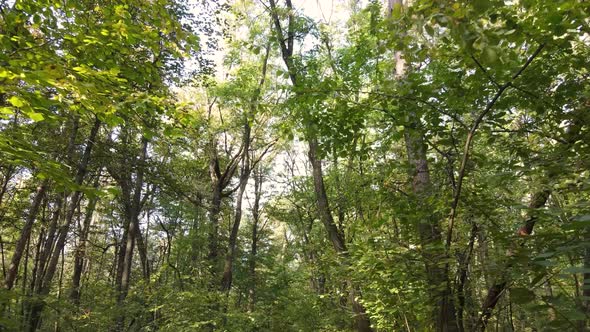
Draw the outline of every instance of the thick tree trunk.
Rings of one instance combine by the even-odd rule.
[[[221,283],[221,291],[227,292],[231,289],[232,278],[233,262],[235,258],[236,249],[237,245],[237,239],[242,212],[242,202],[243,194],[245,189],[247,178],[240,187],[236,200],[237,200],[234,220],[229,238],[228,251],[225,258],[223,275]]]
[[[209,143],[210,147],[209,156],[209,173],[211,180],[211,192],[210,203],[208,209],[209,228],[208,233],[208,248],[207,259],[209,266],[209,271],[212,277],[211,281],[212,285],[214,280],[216,284],[219,271],[218,253],[219,223],[219,215],[221,211],[221,207],[223,186],[221,177],[222,176],[219,164],[219,159],[217,153],[217,149],[215,140],[212,137]]]
[[[30,236],[27,241],[26,248],[24,256],[23,270],[22,275],[21,290],[22,294],[26,294],[26,289],[28,277],[28,265],[30,249]],[[21,302],[21,309],[22,323],[24,327],[26,324],[26,319],[25,321],[26,313],[26,300],[22,301]]]
[[[207,259],[209,267],[210,278],[209,283],[211,289],[219,289],[218,283],[221,277],[221,268],[219,257],[219,226],[222,200],[224,196],[224,190],[229,184],[236,170],[240,160],[240,156],[244,147],[232,158],[222,173],[220,167],[219,157],[217,151],[216,141],[213,134],[209,142],[209,173],[211,180],[211,190],[210,203],[208,209],[209,230],[208,231],[208,246]],[[210,108],[214,105],[211,103]]]
[[[261,77],[252,98],[251,97],[249,112],[244,115],[244,129],[242,143],[243,147],[242,158],[242,167],[240,176],[238,193],[236,199],[236,209],[234,221],[230,235],[228,252],[226,256],[221,288],[222,291],[227,291],[231,288],[233,268],[233,262],[235,259],[235,255],[237,243],[237,238],[242,215],[242,201],[243,197],[251,171],[250,158],[250,151],[251,132],[250,121],[257,111],[261,91],[264,85],[266,78],[267,67],[270,50],[270,41],[266,47],[265,55],[262,62],[261,71]]]
[[[250,143],[250,133],[251,129],[249,124],[249,120],[246,115],[244,118],[244,126],[243,143],[244,149],[242,157],[242,167],[238,192],[236,199],[236,207],[234,220],[229,239],[229,247],[226,255],[221,285],[221,290],[226,292],[230,290],[232,281],[233,262],[235,258],[238,234],[242,216],[242,203],[243,197],[250,174],[250,159],[249,155]]]
[[[50,256],[55,244],[55,239],[64,203],[64,197],[60,194],[55,203],[56,207],[51,218],[45,237],[40,237],[40,241],[44,241],[42,249],[39,255],[39,261],[32,286],[32,290],[36,293],[38,293],[42,286],[44,275],[49,263]]]
[[[347,266],[349,257],[347,250],[343,232],[339,229],[335,223],[330,210],[329,203],[323,179],[323,174],[321,160],[318,155],[319,151],[319,145],[316,138],[312,137],[309,141],[309,159],[311,164],[318,211],[321,220],[328,234],[328,237],[337,253],[345,260]],[[363,306],[357,301],[360,294],[360,290],[349,281],[347,283],[350,290],[350,299],[355,317],[355,323],[357,331],[372,331],[369,319]]]
[[[444,261],[445,255],[439,223],[441,218],[436,215],[426,215],[419,222],[418,227],[427,276],[427,280],[430,287],[431,300],[434,305],[434,319],[436,331],[458,331],[455,309],[452,299],[450,284],[448,278],[448,270],[439,262]],[[426,152],[426,147],[424,143],[422,134],[417,128],[409,128],[417,126],[418,120],[414,117],[411,126],[406,129],[404,135],[406,144],[406,148],[409,162],[412,168],[412,185],[414,194],[418,200],[418,210],[423,211],[432,211],[427,202],[432,194],[432,188]]]
[[[457,319],[459,330],[460,332],[464,332],[465,328],[464,315],[466,300],[465,290],[467,283],[469,267],[471,260],[473,252],[474,245],[478,230],[477,224],[473,221],[471,221],[472,227],[469,240],[468,247],[465,253],[461,254],[459,258],[459,267],[458,276],[459,278],[457,286],[457,298],[458,302],[457,307]]]
[[[333,219],[330,209],[323,178],[323,172],[321,162],[321,160],[318,155],[319,151],[319,146],[317,138],[313,137],[308,140],[309,148],[308,156],[312,167],[312,172],[317,205],[319,216],[327,232],[329,239],[337,253],[342,253],[346,252],[346,246],[343,233],[338,228]]]
[[[121,289],[121,283],[123,271],[123,267],[125,254],[125,248],[127,241],[128,236],[129,222],[128,218],[125,218],[123,225],[123,233],[120,241],[117,245],[115,256],[113,264],[113,268],[115,273],[114,284],[116,289],[119,290]]]
[[[137,224],[135,219],[131,216],[129,216],[129,221],[127,238],[123,249],[123,260],[121,278],[120,288],[118,290],[118,294],[117,301],[118,305],[122,305],[127,295],[129,289],[131,274],[133,254],[135,244],[137,228]]]
[[[434,305],[434,327],[436,331],[455,331],[459,329],[456,316],[451,287],[448,275],[448,267],[443,266],[439,263],[444,260],[445,256],[440,225],[441,217],[433,214],[425,216],[419,221],[418,228],[421,244],[423,249],[422,253],[424,260],[430,292],[431,301]],[[427,202],[432,194],[432,188],[425,145],[422,131],[420,127],[420,120],[414,111],[409,111],[409,122],[406,126],[404,134],[408,160],[412,168],[412,185],[414,194],[418,200],[418,210],[423,211],[432,211]],[[406,64],[401,52],[397,51],[395,55],[395,77],[402,80],[406,74]],[[404,6],[403,0],[388,0],[388,14],[392,13],[396,6]]]

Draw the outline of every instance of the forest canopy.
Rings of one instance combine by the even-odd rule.
[[[590,2],[583,0],[339,0],[305,1],[279,0],[0,0],[0,331],[442,331],[588,331],[590,327]]]

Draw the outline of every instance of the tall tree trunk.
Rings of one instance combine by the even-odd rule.
[[[246,185],[247,178],[242,186],[242,183],[238,192],[237,198],[235,215],[234,220],[230,234],[228,246],[229,246],[228,251],[225,258],[224,267],[221,284],[221,291],[227,292],[231,289],[232,278],[233,262],[235,257],[239,227],[241,221],[242,209],[242,200]]]
[[[262,187],[263,177],[261,168],[259,165],[254,171],[254,201],[252,209],[252,218],[253,216],[251,235],[251,248],[249,266],[250,283],[249,296],[249,312],[254,312],[256,301],[256,285],[257,281],[256,270],[258,243],[258,227],[260,219],[260,200],[262,193]]]
[[[21,287],[21,291],[23,295],[26,294],[27,281],[28,277],[28,264],[30,249],[30,236],[27,241],[23,269]],[[26,319],[25,321],[26,313],[26,299],[25,301],[21,301],[21,315],[22,319],[21,323],[22,323],[24,327],[26,324]]]
[[[224,190],[229,184],[235,172],[240,160],[241,149],[236,155],[232,157],[230,161],[222,173],[220,169],[218,156],[214,138],[212,137],[209,143],[210,145],[209,170],[211,181],[211,193],[210,204],[208,208],[209,229],[208,238],[208,251],[207,258],[209,265],[209,272],[211,277],[210,282],[211,289],[218,288],[218,285],[221,269],[219,258],[219,225],[222,199],[224,196]]]
[[[11,165],[7,167],[6,173],[3,176],[2,180],[2,184],[0,190],[0,207],[2,207],[3,199],[4,196],[7,191],[8,185],[14,169],[15,168]],[[2,266],[2,280],[4,281],[6,277],[6,267],[4,247],[4,241],[0,233],[0,263]],[[3,218],[4,212],[0,214],[0,223]]]
[[[328,234],[328,237],[337,253],[343,258],[345,266],[351,263],[348,261],[349,255],[347,250],[343,232],[339,229],[335,223],[331,212],[323,178],[323,174],[321,160],[318,155],[319,151],[319,145],[316,137],[309,138],[309,152],[308,156],[311,164],[318,211],[321,220]],[[369,319],[363,306],[358,301],[360,294],[360,290],[349,281],[346,282],[350,290],[350,300],[355,317],[355,323],[357,331],[372,331]]]
[[[242,215],[242,203],[243,197],[251,171],[250,158],[250,148],[251,132],[250,121],[257,111],[261,91],[264,85],[266,78],[267,67],[270,50],[270,41],[267,45],[261,68],[261,77],[254,93],[250,101],[249,113],[244,114],[244,129],[242,143],[243,147],[242,158],[242,167],[239,181],[239,188],[236,200],[236,209],[235,216],[230,235],[228,252],[226,256],[221,288],[222,291],[227,291],[231,288],[232,278],[233,262],[235,259],[235,255],[237,242],[237,238]]]
[[[222,193],[222,189],[218,180],[216,180],[212,185],[212,194],[208,214],[209,223],[208,244],[208,252],[207,259],[209,263],[211,275],[214,280],[218,280],[217,277],[219,269],[219,264],[218,260],[219,252],[218,244],[219,232],[219,216],[221,209]]]
[[[89,232],[92,219],[98,199],[97,195],[90,198],[86,209],[82,227],[80,232],[79,243],[75,251],[74,268],[72,279],[72,284],[70,294],[70,300],[77,308],[80,303],[80,283],[86,255],[86,250]],[[98,188],[98,182],[99,174],[93,187]]]
[[[61,263],[59,275],[58,288],[57,298],[58,302],[60,301],[63,293],[63,279],[64,273],[65,259],[65,255],[64,248],[62,248],[61,255]],[[61,308],[58,307],[57,312],[57,316],[60,318],[56,320],[54,324],[54,332],[58,332],[62,329],[61,328],[60,322],[62,313]]]
[[[445,256],[440,225],[440,216],[433,214],[420,218],[418,226],[418,230],[423,250],[422,254],[424,259],[431,300],[434,305],[434,319],[436,331],[457,331],[458,327],[456,315],[448,273],[448,268],[441,266],[439,262],[444,261]],[[420,120],[415,112],[409,110],[409,122],[404,131],[404,136],[408,159],[411,166],[413,194],[418,198],[418,211],[432,211],[427,202],[432,195],[432,187],[423,133],[420,127]],[[406,64],[401,52],[395,51],[395,77],[402,80],[406,74]],[[396,6],[403,6],[403,0],[388,0],[389,15],[393,12]]]
[[[138,226],[137,230],[136,235],[137,246],[142,268],[142,275],[146,282],[149,282],[150,278],[151,270],[149,259],[147,253],[147,247],[146,242],[140,228]],[[147,238],[147,230],[146,228],[146,240]]]
[[[217,277],[219,269],[218,257],[219,220],[219,215],[221,210],[222,194],[222,176],[219,164],[219,160],[217,152],[216,142],[214,138],[211,138],[209,144],[209,173],[211,180],[211,193],[210,204],[208,208],[208,218],[209,222],[208,239],[208,248],[207,259],[209,266],[209,271],[212,277],[211,282],[213,285],[213,281],[217,282]],[[212,108],[213,104],[209,107]]]
[[[129,225],[129,218],[126,217],[123,223],[123,233],[120,241],[117,245],[113,263],[113,269],[115,273],[114,284],[116,289],[119,290],[121,289],[121,282],[122,278],[124,261],[125,253],[125,247],[127,242]]]
[[[448,276],[448,270],[439,262],[444,261],[445,255],[441,231],[439,223],[441,219],[437,214],[422,216],[418,224],[418,230],[423,251],[422,255],[424,259],[428,283],[430,290],[431,301],[434,305],[434,319],[436,331],[453,331],[458,330],[455,308],[452,299],[451,289]],[[414,128],[419,122],[414,116],[412,128],[406,128],[404,134],[409,162],[412,168],[412,184],[413,192],[418,200],[418,211],[432,211],[427,202],[432,195],[432,187],[423,135],[419,130]]]
[[[323,179],[323,175],[321,163],[319,156],[319,143],[316,135],[310,127],[307,138],[309,149],[308,157],[312,166],[313,181],[319,217],[324,225],[329,239],[335,250],[341,257],[345,266],[349,266],[348,255],[343,234],[337,227],[331,213]],[[275,0],[270,0],[270,12],[281,50],[282,57],[287,68],[293,86],[296,94],[301,94],[298,90],[299,85],[298,80],[298,73],[294,65],[293,56],[292,58],[295,35],[294,25],[295,23],[294,11],[291,0],[286,0],[288,12],[288,23],[286,33],[281,26],[278,14]],[[360,293],[357,287],[348,282],[352,288],[350,291],[352,295],[351,301],[356,328],[359,332],[367,332],[372,331],[369,318],[364,308],[358,300]]]
[[[346,252],[346,246],[343,233],[338,228],[333,219],[330,209],[323,178],[323,172],[321,162],[321,160],[318,155],[319,145],[316,137],[309,138],[309,151],[308,155],[312,168],[312,172],[318,212],[320,215],[320,219],[324,225],[328,234],[328,237],[337,253],[342,253]]]
[[[148,141],[146,138],[142,138],[142,144],[134,187],[132,199],[133,200],[126,205],[130,205],[127,209],[127,218],[129,218],[126,242],[125,243],[122,270],[121,282],[117,302],[121,306],[126,297],[129,289],[132,267],[133,253],[138,230],[139,230],[139,220],[141,195],[143,184],[144,170],[145,166],[144,164],[147,157],[147,149]]]
[[[26,294],[28,296],[34,294],[37,284],[36,280],[41,277],[38,276],[41,266],[42,245],[45,238],[45,231],[43,228],[39,233],[37,240],[37,244],[35,250],[35,255],[32,273],[31,274],[31,279],[28,290]],[[23,319],[23,331],[27,331],[30,320],[29,314],[31,306],[31,302],[27,299],[22,321]]]
[[[72,195],[67,209],[64,223],[59,229],[58,237],[54,248],[40,288],[37,293],[41,297],[46,296],[50,290],[53,277],[56,271],[60,256],[65,244],[70,227],[72,223],[75,212],[80,202],[82,191],[76,190]],[[89,164],[91,155],[101,124],[100,120],[96,118],[86,143],[85,148],[78,166],[74,181],[76,185],[81,186],[87,173],[87,168]],[[44,301],[36,301],[31,311],[31,319],[30,330],[34,331],[37,329],[41,313],[44,307]]]
[[[236,207],[234,220],[229,239],[229,247],[225,259],[224,269],[221,284],[221,290],[227,292],[230,290],[232,281],[233,262],[235,258],[237,243],[237,239],[242,216],[242,202],[244,193],[246,188],[250,173],[250,160],[249,156],[250,134],[249,118],[245,116],[243,140],[244,148],[242,159],[242,168],[239,181],[240,181],[238,193],[236,199]]]
[[[139,217],[141,212],[142,190],[144,182],[145,166],[147,155],[148,139],[142,136],[140,155],[134,162],[136,175],[134,182],[130,173],[126,174],[125,179],[119,176],[119,183],[124,193],[123,204],[125,212],[126,226],[118,257],[116,286],[117,296],[117,306],[121,308],[128,294],[130,286],[133,257],[135,243],[138,237],[139,227]],[[121,311],[115,319],[114,331],[124,331],[125,316]]]
[[[2,184],[0,190],[0,207],[2,207],[4,195],[6,194],[11,177],[15,173],[16,167],[10,165],[6,168],[6,172],[2,179]],[[2,280],[6,280],[6,267],[4,247],[4,241],[0,233],[0,263],[2,266]],[[0,216],[0,223],[3,218],[4,212]]]
[[[21,233],[16,243],[14,251],[8,271],[4,280],[4,287],[9,290],[13,288],[15,280],[18,274],[18,270],[23,253],[31,233],[33,225],[40,207],[42,203],[44,195],[47,189],[48,182],[46,179],[42,184],[38,186],[36,191],[24,225],[21,231]]]
[[[43,280],[49,261],[50,256],[55,243],[55,237],[62,214],[65,194],[57,197],[55,204],[55,210],[54,210],[45,235],[44,237],[40,237],[40,241],[43,241],[43,246],[41,251],[39,254],[39,260],[38,267],[34,275],[32,287],[33,292],[37,293],[41,288]]]

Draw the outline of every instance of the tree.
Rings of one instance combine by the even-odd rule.
[[[77,1],[22,0],[0,3],[0,315],[0,329],[8,331],[196,331],[366,331],[587,330],[590,324],[589,163],[590,146],[588,4],[582,0],[538,1],[353,1],[326,8],[327,2],[257,1]]]

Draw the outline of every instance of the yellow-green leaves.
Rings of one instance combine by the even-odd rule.
[[[26,105],[27,104],[25,100],[18,96],[13,96],[8,99],[8,101],[14,106],[20,108]]]
[[[27,117],[36,122],[41,121],[45,118],[42,113],[37,112],[32,109],[29,104],[28,101],[19,96],[14,96],[8,97],[8,102],[14,107],[22,110]],[[0,113],[9,115],[14,113],[13,109],[9,107],[3,107]]]
[[[26,115],[32,120],[38,122],[36,121],[40,121],[44,120],[44,117],[42,113],[32,112],[27,112]]]

